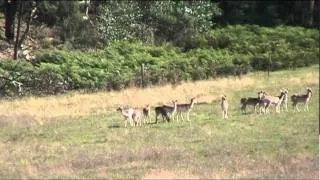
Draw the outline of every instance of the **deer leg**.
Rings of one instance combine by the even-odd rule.
[[[174,113],[172,113],[170,117],[171,117],[173,123],[174,121]]]
[[[147,124],[147,117],[145,115],[143,118],[143,123],[146,124]]]
[[[180,116],[182,120],[182,122],[184,122],[183,113],[180,113]]]
[[[305,111],[309,112],[308,103],[305,103]]]
[[[279,108],[277,104],[275,106],[275,112],[278,113],[279,113]]]
[[[165,112],[165,117],[167,122],[169,123],[170,122],[170,118],[168,114],[166,113]]]
[[[127,125],[129,122],[129,126],[131,126],[132,128],[133,125],[130,119],[127,119],[126,122]]]
[[[264,114],[270,113],[269,112],[269,106],[267,106],[269,105],[265,106],[264,110]]]
[[[288,112],[288,104],[286,102],[285,105],[286,112]]]
[[[259,106],[259,113],[261,116],[262,112],[262,108],[263,107]]]
[[[176,116],[176,120],[178,124],[179,122],[179,114],[181,113],[177,113]]]

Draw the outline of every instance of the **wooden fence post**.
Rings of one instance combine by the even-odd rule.
[[[142,62],[141,67],[141,76],[140,87],[143,88],[145,87],[144,76],[144,65]]]
[[[270,50],[269,55],[268,68],[268,79],[269,77],[271,65],[271,52]]]

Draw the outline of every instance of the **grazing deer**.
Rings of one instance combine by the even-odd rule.
[[[283,107],[286,111],[287,113],[288,111],[288,90],[286,89],[281,90],[285,93],[281,104],[280,107]],[[278,96],[279,98],[281,97],[279,96]]]
[[[149,123],[150,117],[150,113],[151,113],[150,109],[150,105],[149,104],[147,105],[143,108],[144,122],[145,123]]]
[[[173,102],[173,108],[172,106],[162,105],[164,106],[159,106],[155,108],[156,117],[156,121],[155,123],[159,122],[158,121],[158,117],[161,113],[163,121],[165,117],[166,121],[167,119],[167,122],[170,122],[170,117],[168,116],[171,116],[173,118],[177,110],[177,100],[171,102]]]
[[[300,95],[296,94],[295,94],[291,96],[291,100],[293,104],[292,104],[294,109],[294,113],[296,109],[299,113],[300,111],[297,105],[299,104],[297,103],[304,103],[304,109],[305,111],[309,111],[308,105],[310,101],[312,94],[312,90],[309,88],[307,88],[307,93],[305,94]]]
[[[222,111],[223,119],[228,119],[228,108],[229,106],[226,95],[223,95],[221,99],[221,107]]]
[[[256,112],[256,108],[259,104],[260,102],[259,98],[247,97],[249,98],[241,98],[240,101],[241,106],[242,104],[241,108],[241,112],[244,114],[246,114],[246,106],[249,105],[254,106],[254,112]]]
[[[276,113],[280,113],[280,104],[281,104],[285,94],[282,90],[280,96],[272,96],[263,91],[262,91],[258,93],[259,98],[261,101],[262,106],[264,106],[264,113],[268,113],[269,112],[269,108],[271,104],[274,104],[276,108],[276,110],[275,108]],[[260,115],[261,113],[261,107],[260,109]]]
[[[133,118],[134,110],[135,109],[130,108],[127,110],[123,110],[123,108],[122,107],[118,107],[116,110],[120,112],[123,116],[125,121],[125,127],[127,127],[127,123],[129,120],[130,125],[133,126],[134,126]]]
[[[196,97],[192,97],[194,98],[191,98],[190,103],[186,104],[177,104],[177,122],[178,120],[178,115],[179,113],[181,118],[184,122],[183,113],[186,114],[187,120],[190,121],[189,116],[190,113],[194,105]]]

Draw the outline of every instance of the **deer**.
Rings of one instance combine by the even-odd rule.
[[[292,103],[294,111],[295,113],[296,109],[299,113],[300,111],[298,107],[298,103],[304,103],[304,111],[309,111],[308,105],[310,101],[312,95],[312,91],[311,88],[307,88],[307,93],[305,94],[300,95],[296,94],[292,95],[291,98]]]
[[[134,109],[130,108],[128,110],[124,110],[122,107],[118,107],[116,110],[120,112],[124,118],[125,124],[125,128],[127,127],[127,123],[129,120],[130,125],[133,126],[134,126],[133,117]]]
[[[280,96],[272,96],[268,94],[264,91],[260,91],[258,94],[258,96],[261,101],[261,103],[264,108],[264,113],[268,113],[269,112],[269,108],[271,104],[274,104],[276,108],[276,110],[275,108],[276,113],[280,113],[280,104],[281,104],[285,94],[282,90]],[[260,115],[261,113],[261,107],[260,109]]]
[[[143,109],[144,123],[149,123],[151,111],[150,110],[150,105],[148,105],[150,104],[146,105]]]
[[[241,98],[240,101],[241,106],[242,104],[241,109],[240,107],[242,113],[245,114],[246,114],[246,106],[249,105],[254,106],[254,112],[256,112],[256,110],[257,106],[261,103],[260,102],[259,98],[249,97],[247,98]]]
[[[178,115],[179,113],[181,118],[184,122],[183,114],[186,114],[187,120],[190,121],[189,116],[190,113],[194,105],[196,97],[192,97],[194,98],[191,98],[190,103],[184,104],[177,104],[177,122],[178,120]]]
[[[132,108],[127,109],[129,110],[125,110],[121,107],[118,107],[117,110],[118,111],[122,114],[125,119],[124,118],[125,122],[125,128],[127,127],[127,123],[129,120],[130,125],[133,126],[140,126],[138,125],[142,126],[141,118],[141,114],[140,110]]]
[[[173,106],[174,107],[170,106],[164,105],[156,107],[155,109],[156,117],[156,121],[155,123],[159,122],[158,121],[158,116],[161,114],[163,121],[165,117],[166,121],[167,119],[167,122],[170,122],[170,115],[173,119],[174,117],[174,116],[177,110],[177,100],[173,101],[172,100]]]
[[[134,123],[136,123],[136,126],[142,126],[142,119],[141,118],[142,114],[140,110],[138,109],[134,109],[134,111],[132,115],[132,120],[133,118]]]
[[[288,111],[288,90],[286,89],[281,90],[285,93],[283,99],[281,103],[280,108],[280,110],[282,106],[283,110],[284,108],[287,113]],[[278,96],[279,98],[281,97],[279,96]]]
[[[223,119],[228,119],[228,111],[229,103],[228,103],[226,95],[223,95],[221,99],[221,106]]]

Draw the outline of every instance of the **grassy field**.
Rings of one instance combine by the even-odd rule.
[[[262,72],[249,74],[241,79],[237,79],[232,77],[208,81],[188,82],[174,87],[168,86],[147,88],[143,90],[137,89],[130,89],[119,92],[102,92],[90,94],[75,92],[60,96],[40,97],[28,97],[16,100],[1,100],[0,107],[0,179],[15,178],[145,178],[153,179],[160,178],[255,178],[318,179],[319,175],[319,66],[314,66],[297,70],[272,72],[269,78]],[[180,103],[184,102],[189,98],[196,95],[200,97],[191,114],[191,122],[150,124],[135,128],[125,128],[120,114],[115,110],[118,105],[127,105],[141,107],[146,104],[156,105],[169,102],[173,99],[177,99]],[[307,87],[311,87],[314,92],[309,106],[310,112],[294,113],[289,105],[289,112],[277,114],[271,108],[271,114],[267,115],[250,114],[242,115],[239,110],[239,101],[241,97],[257,97],[257,92],[263,89],[271,94],[279,95],[281,87],[289,89],[289,96],[293,93],[305,93]],[[219,99],[223,93],[229,97],[230,105],[230,116],[228,120],[223,120],[220,110]],[[154,122],[154,111],[151,118]]]

